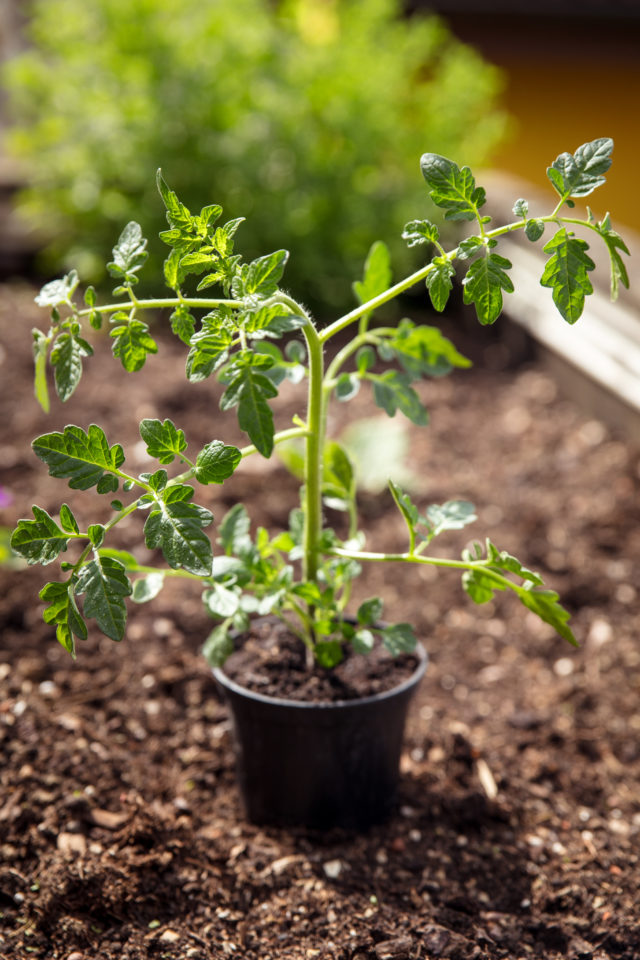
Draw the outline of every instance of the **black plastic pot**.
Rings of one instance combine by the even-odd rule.
[[[230,708],[234,727],[237,767],[240,789],[247,816],[253,823],[324,828],[332,826],[363,828],[385,820],[391,812],[399,775],[399,764],[408,705],[426,669],[428,656],[420,645],[416,651],[420,662],[410,678],[390,691],[352,701],[312,703],[276,699],[247,690],[228,678],[221,669],[214,669],[214,676]]]

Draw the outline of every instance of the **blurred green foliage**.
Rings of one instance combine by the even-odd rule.
[[[393,259],[398,270],[410,268],[412,254],[399,238],[406,221],[429,212],[417,161],[425,150],[453,155],[472,165],[483,161],[504,131],[505,117],[495,106],[502,82],[499,72],[454,38],[440,19],[422,14],[403,18],[398,0],[120,0],[32,0],[28,28],[29,49],[9,63],[5,77],[13,126],[9,146],[26,164],[30,185],[19,197],[20,210],[48,237],[48,270],[74,263],[88,280],[100,280],[99,267],[128,219],[143,222],[157,269],[164,253],[155,235],[166,226],[153,175],[160,166],[185,203],[222,202],[227,217],[247,215],[238,246],[249,259],[283,245],[293,251],[286,278],[293,294],[313,305],[345,304],[373,237],[398,237]]]

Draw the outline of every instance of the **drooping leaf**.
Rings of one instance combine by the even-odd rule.
[[[446,257],[435,257],[432,262],[433,268],[427,275],[425,279],[426,286],[434,309],[439,312],[443,311],[448,301],[453,285],[452,279],[455,274],[455,270],[451,262]]]
[[[233,651],[234,647],[233,640],[230,634],[231,625],[231,621],[228,620],[214,628],[209,635],[203,646],[202,651],[204,657],[212,668],[217,668],[222,667],[224,663]]]
[[[251,543],[249,535],[250,525],[250,519],[247,511],[243,504],[237,503],[227,512],[218,526],[219,541],[227,556],[241,554]]]
[[[174,484],[165,489],[162,500],[154,504],[144,525],[145,541],[148,548],[160,548],[168,564],[175,569],[181,567],[196,575],[207,576],[211,574],[213,554],[210,541],[202,529],[213,521],[213,515],[204,508],[189,502],[193,494],[193,487],[181,484]]]
[[[479,322],[484,325],[493,324],[502,311],[503,303],[502,290],[512,293],[514,288],[510,277],[505,273],[505,269],[510,269],[512,265],[510,261],[496,254],[491,253],[474,261],[471,265],[463,281],[465,304],[474,303]]]
[[[566,152],[559,155],[547,171],[547,175],[555,189],[562,198],[587,196],[595,189],[605,182],[605,174],[611,165],[611,156],[614,144],[612,138],[600,138],[582,145],[573,155]]]
[[[185,304],[180,304],[172,313],[169,319],[173,333],[186,345],[190,345],[190,343],[195,331],[195,319]]]
[[[196,462],[195,477],[202,484],[215,483],[221,484],[233,474],[241,460],[241,452],[237,447],[225,444],[219,440],[214,440],[205,446],[198,454]]]
[[[426,425],[428,421],[428,414],[418,395],[411,385],[409,377],[395,370],[391,370],[377,376],[369,375],[369,379],[373,380],[374,402],[392,418],[398,409],[412,422],[420,426]]]
[[[238,422],[241,429],[246,432],[258,451],[265,457],[269,457],[273,449],[274,428],[272,411],[267,401],[277,395],[277,389],[265,373],[273,364],[273,359],[267,355],[249,351],[243,351],[230,367],[229,374],[230,380],[220,402],[221,409],[226,410],[238,405]]]
[[[12,534],[10,541],[11,548],[31,564],[39,563],[45,565],[56,559],[60,553],[66,551],[71,531],[66,531],[59,526],[44,509],[34,505],[32,509],[35,520],[21,519]]]
[[[52,581],[46,584],[39,594],[40,599],[46,602],[47,606],[43,612],[43,619],[47,623],[56,625],[56,634],[58,642],[75,658],[75,636],[82,640],[87,638],[88,633],[86,625],[76,603],[73,584],[70,580],[63,582]]]
[[[571,325],[578,320],[584,309],[585,297],[594,291],[587,272],[594,270],[595,265],[586,252],[589,248],[585,241],[572,235],[563,227],[545,244],[543,251],[552,254],[545,266],[540,282],[542,286],[551,288],[554,302],[564,319]]]
[[[106,472],[117,470],[124,461],[124,454],[120,443],[110,447],[103,430],[93,423],[86,432],[79,427],[72,425],[66,426],[63,432],[55,432],[38,437],[33,441],[32,446],[37,456],[48,465],[50,475],[57,478],[69,478],[69,486],[74,489],[88,489],[99,481]]]
[[[433,153],[427,153],[422,156],[420,163],[422,173],[430,189],[430,197],[436,205],[447,210],[444,218],[451,220],[472,220],[476,218],[479,209],[485,203],[486,195],[484,189],[475,185],[475,179],[469,167],[458,168],[458,165],[444,157]]]
[[[71,302],[71,298],[79,282],[77,271],[73,270],[62,278],[51,281],[43,286],[39,293],[35,298],[36,305],[43,307],[48,306],[55,307],[62,304]]]
[[[84,594],[83,607],[84,615],[95,619],[101,631],[111,639],[119,641],[123,638],[126,621],[126,609],[125,598],[131,594],[132,586],[126,574],[125,567],[116,559],[104,556],[98,556],[82,567],[78,575],[76,594]]]
[[[353,282],[353,290],[359,303],[364,304],[385,291],[390,287],[392,279],[390,251],[385,243],[381,241],[375,241],[369,250],[364,266],[363,279]]]
[[[93,349],[87,341],[71,332],[59,334],[55,341],[51,356],[51,362],[54,368],[56,392],[63,402],[69,399],[75,390],[82,376],[82,358],[93,354]]]
[[[607,213],[601,223],[597,225],[597,229],[606,244],[610,256],[611,272],[611,298],[614,302],[618,298],[620,281],[628,289],[630,284],[626,266],[619,251],[629,255],[629,249],[621,237],[611,226],[609,214]]]
[[[465,368],[471,366],[471,361],[462,355],[448,338],[444,336],[438,328],[425,324],[417,325],[405,318],[397,327],[395,335],[388,340],[387,344],[407,373],[416,379],[425,376],[438,376],[448,373],[452,367]]]
[[[135,372],[143,367],[149,354],[157,354],[158,346],[149,333],[149,325],[142,321],[129,319],[127,323],[119,325],[111,330],[110,335],[114,340],[112,347],[113,355],[121,360],[122,366],[129,372]]]
[[[140,434],[146,445],[149,456],[157,460],[162,464],[171,464],[175,458],[180,456],[187,447],[187,443],[183,430],[177,428],[169,418],[162,421],[155,419],[143,419],[140,424]]]
[[[519,596],[522,603],[542,620],[552,626],[558,634],[574,646],[578,646],[577,640],[568,625],[570,614],[559,602],[559,595],[553,590],[530,589],[519,592]]]

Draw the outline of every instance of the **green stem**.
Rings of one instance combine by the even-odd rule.
[[[187,298],[176,298],[142,299],[135,301],[135,306],[139,309],[153,309],[174,308],[181,305],[189,307],[205,309],[212,309],[218,306],[227,306],[240,309],[243,305],[239,300]],[[78,317],[89,316],[92,312],[107,313],[114,312],[131,306],[125,302],[93,306],[75,312]]]
[[[318,547],[322,530],[322,456],[324,445],[325,426],[324,421],[324,392],[323,388],[324,362],[322,343],[313,323],[307,323],[303,329],[306,338],[309,359],[308,400],[307,407],[304,501],[303,576],[306,580],[316,581],[318,572]]]
[[[300,426],[281,431],[275,434],[273,439],[274,445],[293,439],[308,436],[308,428],[305,426]],[[241,448],[241,457],[244,458],[258,452],[256,446],[251,444]]]

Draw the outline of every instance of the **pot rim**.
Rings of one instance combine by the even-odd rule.
[[[418,642],[413,652],[418,658],[419,662],[412,674],[398,685],[388,690],[376,694],[346,700],[326,701],[306,701],[275,697],[259,693],[244,687],[228,677],[220,666],[212,668],[213,676],[222,687],[248,699],[271,705],[304,710],[318,709],[322,710],[351,708],[357,706],[377,703],[398,695],[418,684],[425,672],[428,664],[428,655],[422,643]]]

